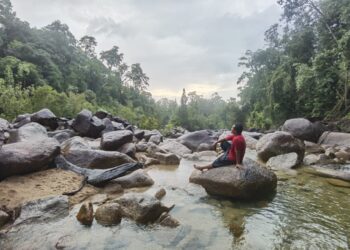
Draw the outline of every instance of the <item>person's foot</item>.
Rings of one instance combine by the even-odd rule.
[[[193,166],[193,167],[198,170],[203,171],[203,170],[199,165],[198,167],[195,163]]]

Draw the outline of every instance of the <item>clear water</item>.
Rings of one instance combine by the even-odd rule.
[[[286,172],[277,172],[279,179],[277,192],[272,201],[262,201],[250,203],[215,199],[207,195],[201,187],[187,181],[193,169],[191,161],[182,160],[179,166],[157,166],[150,169],[149,173],[155,181],[154,185],[147,189],[141,189],[137,191],[153,194],[162,186],[168,191],[162,202],[168,205],[175,204],[175,208],[170,213],[181,222],[181,226],[175,229],[166,228],[158,226],[144,226],[136,225],[133,221],[123,220],[120,225],[112,227],[103,227],[94,222],[91,228],[80,225],[75,218],[77,207],[72,210],[69,217],[53,223],[42,225],[33,225],[7,235],[5,240],[0,240],[0,249],[141,249],[287,249],[350,249],[350,189],[332,186],[323,178],[310,175],[302,170]]]

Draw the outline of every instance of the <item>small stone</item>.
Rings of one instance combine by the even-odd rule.
[[[10,216],[5,212],[1,210],[0,211],[0,228],[6,224],[10,219]]]
[[[93,207],[91,202],[87,203],[84,203],[80,208],[78,213],[76,217],[78,221],[82,224],[87,226],[91,226],[91,225],[93,221]]]
[[[105,204],[97,208],[95,215],[95,218],[98,223],[102,225],[107,226],[116,225],[120,223],[122,217],[120,208],[119,204],[115,203],[107,203],[109,204]]]
[[[166,190],[163,188],[162,188],[156,192],[155,197],[156,198],[159,200],[161,200],[166,194]]]
[[[178,227],[180,224],[181,223],[170,215],[168,214],[164,215],[166,216],[162,216],[160,217],[165,217],[160,221],[160,225],[163,226],[167,227],[174,228]]]
[[[327,178],[327,182],[332,185],[334,186],[341,187],[350,188],[350,182],[342,181],[343,180],[333,179],[329,178],[328,180]]]

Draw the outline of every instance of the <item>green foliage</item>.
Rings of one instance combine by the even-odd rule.
[[[274,24],[265,34],[268,47],[255,52],[249,51],[241,59],[239,65],[244,66],[246,70],[239,79],[239,83],[245,82],[240,94],[242,109],[248,113],[247,122],[249,126],[265,128],[279,125],[286,119],[298,116],[324,118],[331,116],[341,116],[343,112],[347,112],[350,59],[350,20],[349,16],[350,10],[350,2],[346,0],[333,1],[329,0],[314,1],[310,0],[277,0],[283,9],[281,24]],[[279,34],[280,29],[284,32]]]

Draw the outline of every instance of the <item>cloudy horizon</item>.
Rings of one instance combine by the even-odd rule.
[[[144,71],[150,78],[150,85],[148,89],[156,99],[163,97],[180,99],[183,87],[187,92],[194,91],[207,97],[216,91],[225,99],[236,97],[238,92],[236,82],[242,69],[237,66],[239,57],[243,56],[246,50],[255,50],[264,47],[264,31],[278,21],[281,11],[275,0],[254,0],[250,1],[236,0],[223,0],[219,2],[212,0],[116,0],[92,0],[88,2],[81,0],[12,0],[13,8],[19,18],[29,22],[31,26],[40,28],[49,24],[56,20],[66,23],[77,39],[85,35],[94,36],[98,41],[97,51],[107,50],[116,44],[124,55],[124,59],[127,64],[140,63]]]

